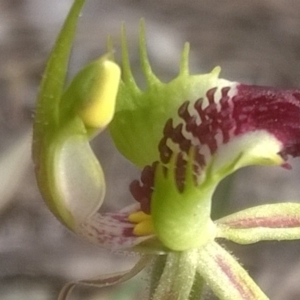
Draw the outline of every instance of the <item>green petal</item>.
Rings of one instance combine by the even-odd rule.
[[[267,300],[268,298],[260,289],[236,260],[236,259],[220,246],[216,243],[212,242],[199,251],[199,258],[197,270],[215,294],[219,299],[226,300]]]
[[[294,240],[300,238],[300,203],[280,203],[278,204],[270,204],[253,207],[225,217],[217,221],[216,222],[218,229],[218,237],[225,238],[240,244],[250,244],[265,240]]]

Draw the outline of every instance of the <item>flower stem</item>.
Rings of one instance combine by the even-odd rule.
[[[203,279],[199,274],[200,273],[196,273],[195,276],[194,281],[190,295],[188,299],[189,300],[199,300],[204,299],[203,297],[204,287],[204,283],[205,283]]]
[[[158,285],[166,264],[167,255],[154,256],[151,268],[150,291],[150,299],[152,299],[152,295],[153,295]]]
[[[150,300],[189,300],[198,299],[201,293],[202,283],[201,278],[196,275],[197,257],[198,259],[197,250],[188,250],[190,251],[176,252],[172,252],[164,256],[157,258],[153,266],[151,287],[150,288]]]

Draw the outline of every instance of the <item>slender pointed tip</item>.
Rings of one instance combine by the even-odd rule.
[[[37,107],[35,118],[34,131],[34,140],[41,138],[38,135],[49,127],[49,123],[51,126],[55,126],[59,123],[58,108],[63,93],[66,79],[70,55],[76,31],[78,20],[85,1],[86,0],[75,0],[68,14],[57,38],[54,46],[50,54],[39,89]],[[51,75],[55,73],[55,77]]]
[[[145,34],[145,19],[143,18],[141,18],[139,24],[141,32],[142,30]]]
[[[219,77],[219,76],[221,72],[221,67],[220,66],[216,66],[216,68],[215,66],[211,72],[211,74],[217,76],[215,77]]]
[[[189,59],[190,47],[190,43],[186,42],[183,49],[181,57],[180,67],[180,71],[179,75],[189,75]]]
[[[142,41],[145,46],[146,44],[146,40],[145,25],[145,19],[143,18],[141,18],[139,22],[139,32],[140,46]]]
[[[132,73],[131,67],[129,59],[128,47],[127,38],[126,27],[124,22],[123,21],[121,28],[121,38],[122,58],[122,78],[124,83],[128,85],[134,90],[138,90],[138,88]]]
[[[107,50],[109,59],[115,62],[115,57],[114,53],[115,53],[113,42],[112,36],[109,35],[107,38]]]
[[[140,21],[139,39],[140,55],[140,59],[142,68],[148,87],[156,83],[160,82],[153,72],[150,64],[149,59],[147,48],[146,40],[145,27],[145,22],[143,18]]]

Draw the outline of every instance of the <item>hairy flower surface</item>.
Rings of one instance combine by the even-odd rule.
[[[113,249],[126,249],[140,252],[143,256],[138,264],[131,270],[80,282],[98,286],[106,286],[127,280],[141,270],[149,260],[156,261],[150,299],[154,300],[181,299],[198,299],[194,291],[205,281],[220,299],[268,299],[234,258],[216,242],[221,237],[243,245],[264,240],[287,240],[300,238],[300,205],[296,203],[271,204],[250,208],[217,220],[211,220],[211,205],[213,193],[221,180],[238,169],[250,165],[275,165],[289,167],[287,160],[289,156],[298,156],[300,152],[300,91],[246,85],[219,78],[220,68],[215,68],[211,73],[202,75],[190,75],[188,67],[189,44],[184,47],[178,77],[167,83],[162,83],[152,72],[147,55],[143,23],[140,34],[140,58],[147,85],[143,90],[138,87],[131,72],[124,28],[122,34],[122,72],[110,52],[82,69],[65,89],[65,81],[69,57],[78,17],[85,0],[75,0],[72,8],[49,59],[39,94],[35,119],[33,141],[33,156],[38,184],[48,206],[61,222],[74,232],[97,244]],[[116,212],[102,214],[98,212],[105,195],[105,180],[101,167],[88,142],[104,129],[107,125],[118,149],[129,160],[142,169],[140,179],[132,182],[130,190],[135,201],[132,205]],[[71,283],[63,289],[59,299],[66,299],[75,284]]]

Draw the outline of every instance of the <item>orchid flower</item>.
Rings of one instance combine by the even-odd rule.
[[[162,83],[153,73],[148,60],[143,24],[140,33],[140,58],[147,85],[143,90],[138,87],[131,72],[125,30],[122,33],[122,73],[111,52],[83,68],[65,88],[65,81],[69,58],[77,22],[84,0],[76,0],[58,38],[48,62],[38,98],[33,137],[33,156],[38,184],[46,203],[57,218],[72,231],[96,244],[112,249],[124,249],[140,253],[141,259],[132,270],[78,282],[85,285],[106,286],[127,280],[143,269],[147,263],[152,262],[152,275],[149,300],[192,300],[201,298],[205,282],[221,300],[269,299],[233,256],[219,244],[219,240],[225,239],[241,244],[250,244],[265,240],[291,240],[300,238],[300,203],[269,204],[250,208],[216,220],[211,219],[212,196],[219,182],[230,174],[243,167],[251,165],[273,165],[288,168],[287,158],[300,155],[300,91],[246,85],[219,78],[220,68],[216,68],[207,75],[190,75],[188,67],[189,45],[185,45],[181,60],[179,76],[167,83]],[[132,182],[130,189],[134,200],[132,205],[116,212],[102,214],[98,211],[105,197],[105,180],[101,167],[88,142],[108,126],[118,151],[142,170],[140,179]],[[62,291],[59,299],[66,299],[76,283],[69,283]]]

